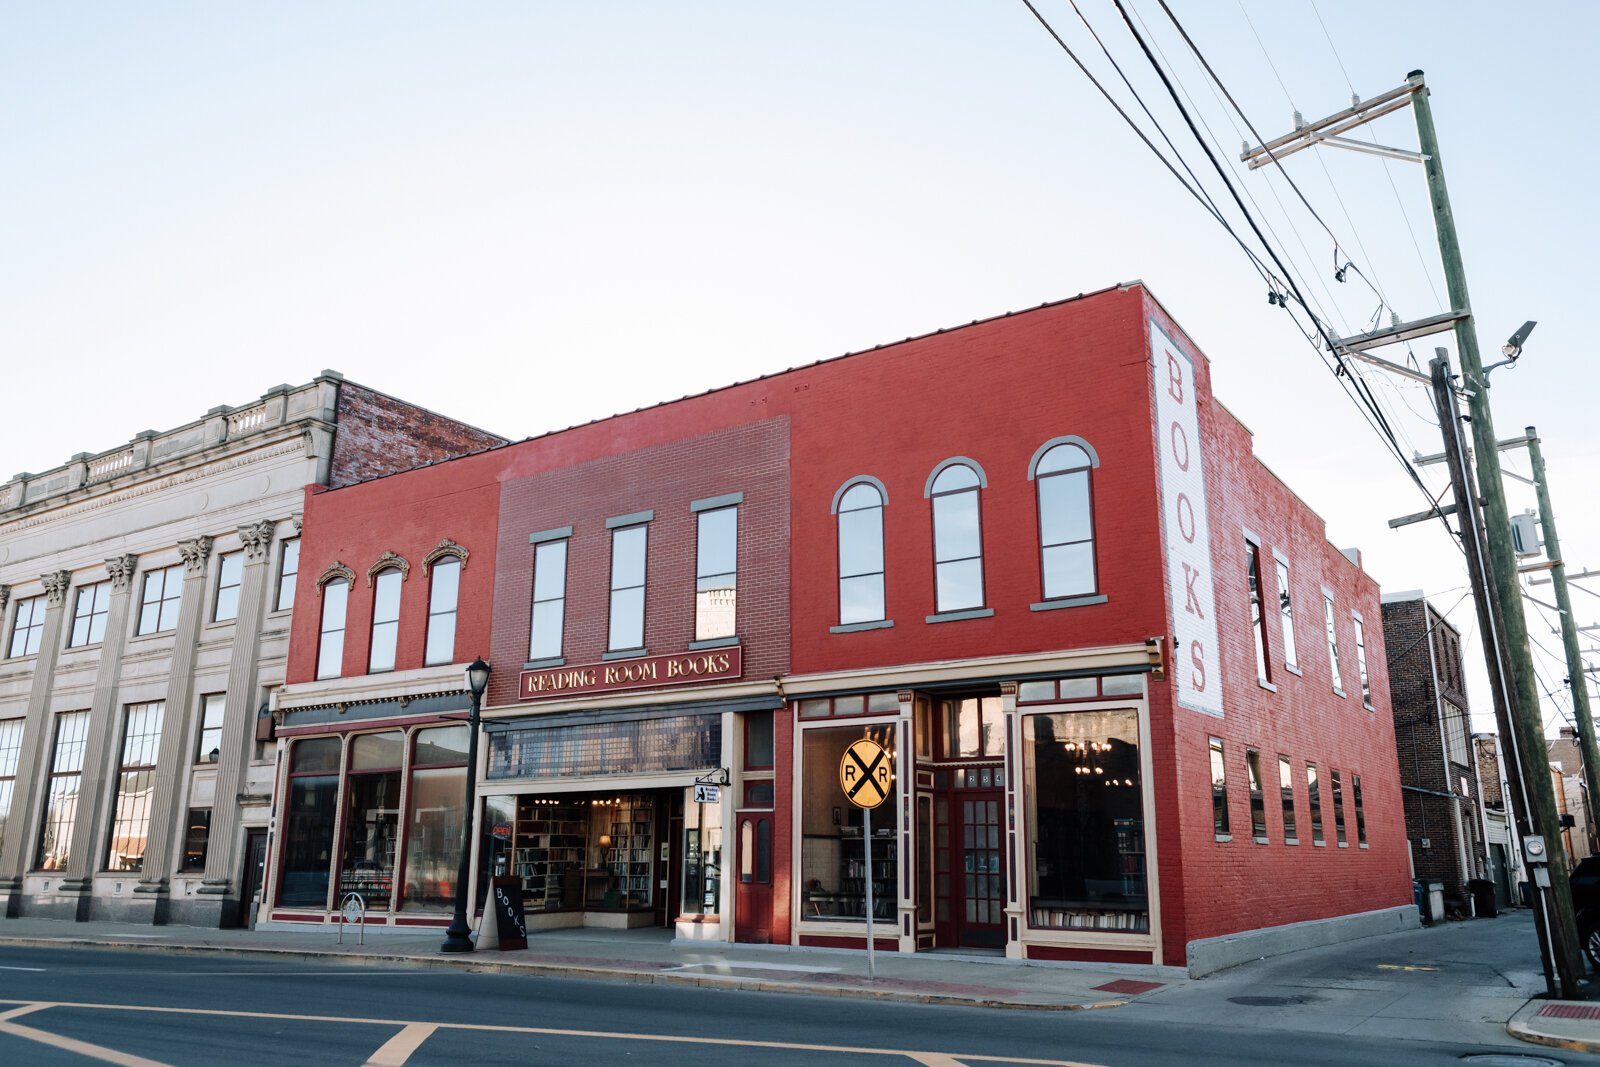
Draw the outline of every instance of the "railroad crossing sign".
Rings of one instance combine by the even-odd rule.
[[[878,807],[888,798],[893,775],[892,758],[877,742],[863,738],[851,744],[842,757],[839,772],[840,785],[847,799],[858,808],[871,809]]]

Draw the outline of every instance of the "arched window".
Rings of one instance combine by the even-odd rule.
[[[886,495],[881,482],[863,475],[846,484],[835,496],[834,507],[838,522],[839,616],[842,626],[885,620],[883,517]]]
[[[402,573],[397,567],[389,567],[378,572],[373,579],[374,592],[369,673],[393,671],[395,667],[400,611]]]
[[[1097,585],[1090,475],[1098,460],[1090,447],[1079,438],[1058,438],[1044,445],[1036,455],[1028,475],[1037,485],[1043,597],[1045,601],[1095,594]]]
[[[932,506],[936,591],[936,611],[940,613],[980,608],[984,605],[982,547],[979,490],[987,483],[980,470],[962,458],[941,464],[930,480],[927,490]]]

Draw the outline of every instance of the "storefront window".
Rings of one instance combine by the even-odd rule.
[[[391,900],[398,839],[403,735],[399,730],[385,733],[356,736],[351,743],[350,771],[346,792],[346,815],[339,890],[341,899],[348,893],[360,894],[369,910],[388,909]]]
[[[464,724],[423,730],[416,732],[408,810],[404,899],[407,904],[428,907],[452,907],[460,855],[468,728]]]
[[[802,828],[801,871],[803,882],[802,918],[814,921],[865,921],[865,889],[868,876],[873,882],[875,919],[892,920],[896,914],[899,880],[897,846],[898,776],[892,784],[889,798],[874,812],[871,869],[866,868],[863,811],[849,802],[839,784],[839,764],[848,745],[866,736],[876,740],[894,755],[896,732],[893,722],[808,729],[802,733]]]
[[[972,697],[939,701],[944,750],[943,755],[946,759],[998,757],[1003,754],[1004,721],[1001,698],[997,697]]]
[[[328,903],[332,847],[337,808],[341,739],[330,737],[298,741],[291,750],[291,770],[284,833],[285,840],[280,903],[286,906],[326,907]]]
[[[1024,766],[1029,829],[1029,920],[1033,928],[1147,932],[1149,927],[1144,848],[1144,826],[1137,713],[1129,710],[1024,715]]]
[[[689,803],[685,807],[684,887],[681,913],[685,915],[720,914],[720,893],[722,862],[722,839],[721,806]]]

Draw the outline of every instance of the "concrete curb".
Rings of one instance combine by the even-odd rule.
[[[461,957],[441,958],[388,953],[363,953],[263,947],[61,938],[0,936],[0,947],[159,952],[182,955],[212,955],[313,961],[351,965],[382,965],[489,973],[511,973],[629,983],[673,985],[949,1006],[1035,1011],[1076,1011],[1121,1007],[1129,1002],[1125,999],[1085,1002],[1037,1002],[850,986],[841,986],[712,975],[681,974],[622,967],[606,967],[532,961],[494,961]]]
[[[1600,1053],[1600,1021],[1549,1018],[1538,1015],[1542,1007],[1556,1002],[1544,999],[1535,999],[1529,1001],[1506,1022],[1505,1029],[1511,1036],[1528,1043],[1571,1051],[1591,1053]]]

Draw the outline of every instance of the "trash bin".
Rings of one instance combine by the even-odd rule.
[[[1414,902],[1422,922],[1426,923],[1430,922],[1426,904],[1426,900],[1423,885],[1420,881],[1413,880],[1413,889]]]
[[[1494,881],[1487,879],[1469,879],[1465,885],[1472,898],[1474,910],[1477,917],[1497,917],[1497,906]]]
[[[1432,923],[1442,921],[1445,917],[1444,894],[1444,886],[1442,882],[1431,881],[1426,883],[1427,899],[1426,913],[1428,922]]]

